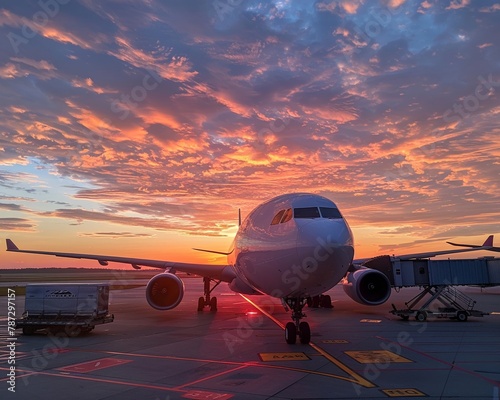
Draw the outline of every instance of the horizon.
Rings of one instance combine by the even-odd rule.
[[[127,1],[119,4],[53,0],[45,2],[10,2],[0,6],[0,116],[0,227],[3,239],[10,238],[22,249],[107,254],[182,262],[225,263],[225,257],[193,251],[194,247],[226,252],[238,228],[238,208],[244,217],[257,205],[282,193],[309,192],[322,195],[335,202],[351,227],[355,241],[355,258],[451,249],[446,240],[480,245],[491,233],[500,240],[499,134],[500,40],[497,35],[500,6],[494,1],[451,0],[442,2],[391,0],[374,2],[356,1],[226,1],[216,2],[176,1]],[[4,252],[0,260],[0,268],[63,267],[69,260]],[[71,260],[71,268],[94,268],[91,260]]]

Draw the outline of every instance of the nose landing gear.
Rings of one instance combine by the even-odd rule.
[[[290,308],[292,311],[292,318],[294,322],[290,322],[286,324],[285,329],[285,339],[288,344],[295,344],[297,337],[299,335],[300,343],[305,344],[309,344],[311,335],[310,327],[308,323],[304,321],[299,321],[306,316],[302,311],[302,310],[306,303],[306,298],[287,298],[283,300],[287,306],[284,308]]]

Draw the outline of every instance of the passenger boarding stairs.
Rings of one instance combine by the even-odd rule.
[[[441,301],[444,305],[450,308],[455,308],[460,310],[469,311],[469,312],[473,310],[476,303],[473,299],[469,297],[452,286],[440,286],[444,289],[439,293],[437,300]],[[449,302],[449,305],[445,304]]]
[[[439,318],[451,318],[460,321],[466,321],[469,316],[483,316],[489,314],[474,309],[476,302],[459,290],[452,286],[446,285],[437,285],[433,286],[425,286],[423,291],[418,294],[409,301],[405,303],[408,309],[398,310],[393,303],[391,313],[399,316],[405,320],[408,320],[410,316],[414,316],[416,320],[422,322],[426,320],[428,315],[433,315]],[[440,307],[435,311],[429,309],[430,305],[437,300],[445,307]],[[428,295],[431,297],[425,301],[420,307],[416,306]]]

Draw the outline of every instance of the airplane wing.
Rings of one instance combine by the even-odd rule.
[[[484,250],[498,252],[500,252],[500,247],[493,247],[493,235],[490,235],[482,245],[474,245],[458,244],[447,242],[452,245],[457,246],[467,247],[467,249],[447,250],[426,252],[422,253],[407,254],[401,255],[394,255],[393,258],[396,259],[403,260],[422,259],[434,257],[439,255],[443,255],[466,252]],[[367,258],[361,259],[353,260],[353,264],[358,265],[364,263],[374,258]]]
[[[487,246],[489,247],[488,250],[491,251],[500,252],[500,247],[497,247],[493,246],[493,240],[494,236],[490,235],[483,244],[482,246],[466,244],[459,244],[451,242],[446,242],[449,244],[455,246],[473,248],[475,248]]]
[[[27,250],[22,250],[17,247],[12,240],[6,238],[7,251],[35,254],[50,255],[61,257],[79,259],[88,259],[98,261],[100,265],[107,266],[109,262],[113,262],[131,264],[133,268],[138,269],[142,266],[164,269],[170,269],[187,273],[208,277],[226,282],[230,282],[234,279],[236,275],[233,269],[230,265],[220,265],[200,264],[182,263],[169,261],[145,259],[113,256],[73,253],[53,252],[49,251]]]

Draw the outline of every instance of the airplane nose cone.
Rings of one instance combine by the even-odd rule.
[[[298,232],[297,241],[297,253],[305,276],[307,275],[307,282],[304,282],[310,295],[320,294],[331,288],[343,278],[352,261],[354,253],[352,234],[346,222],[342,219],[322,219],[318,219],[297,221]]]
[[[311,220],[297,221],[298,234],[297,239],[297,249],[303,248],[306,249],[319,246],[330,249],[345,246],[353,247],[353,241],[352,234],[348,225],[343,219],[315,219]]]

